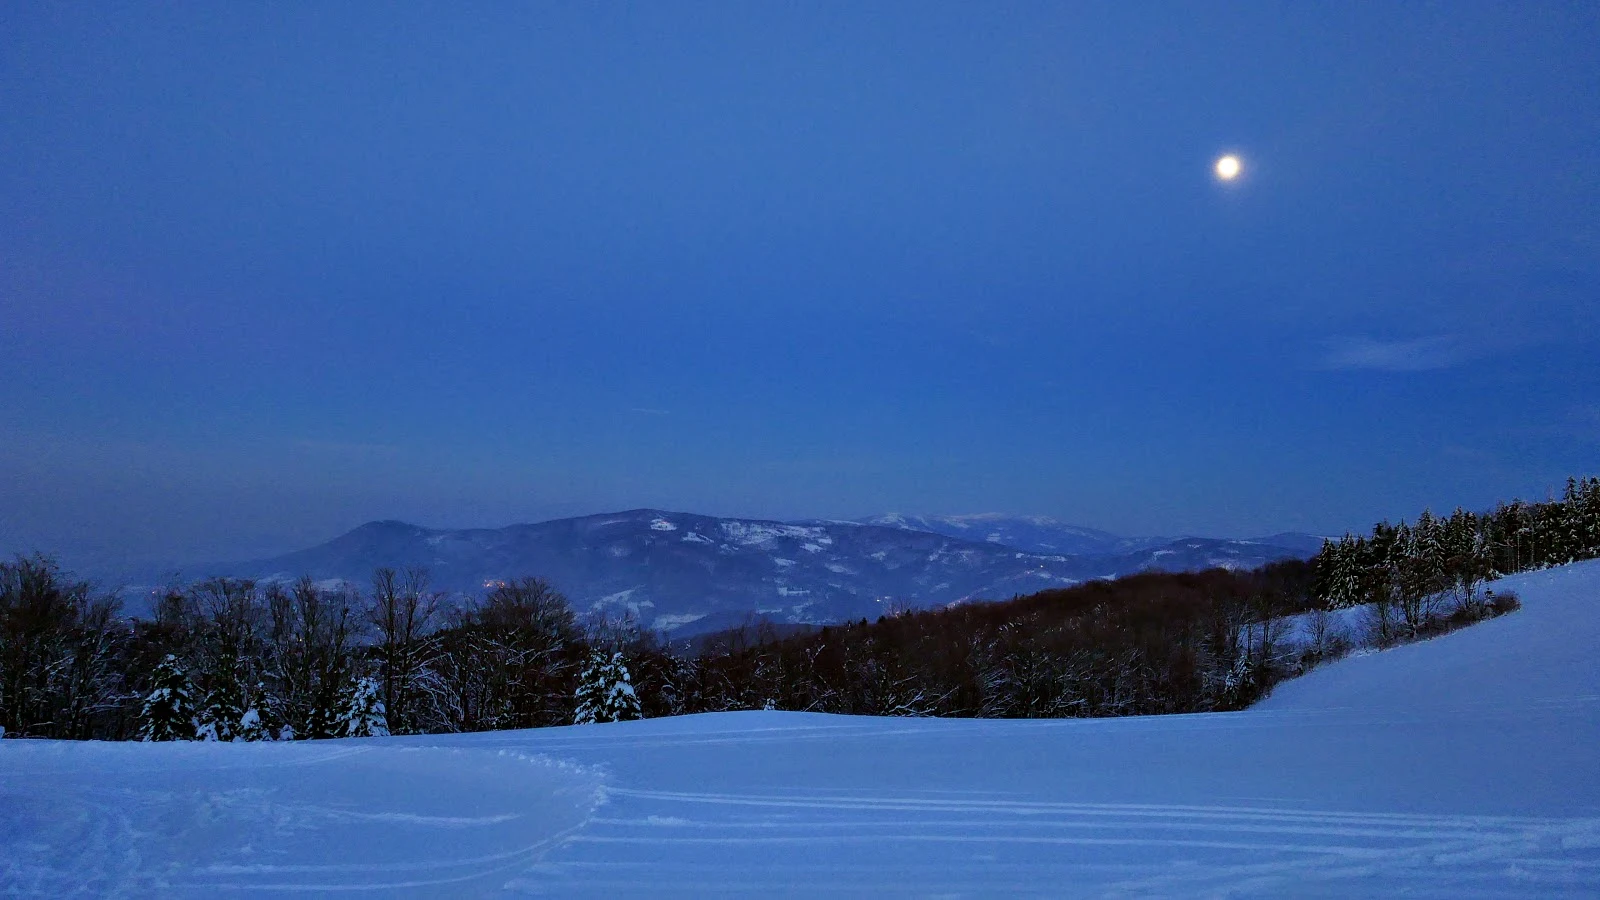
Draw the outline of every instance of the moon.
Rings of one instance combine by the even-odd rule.
[[[1217,178],[1223,181],[1234,181],[1242,172],[1242,163],[1238,156],[1231,154],[1227,154],[1217,159],[1214,166],[1214,171]]]

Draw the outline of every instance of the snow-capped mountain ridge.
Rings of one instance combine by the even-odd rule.
[[[265,560],[214,566],[196,574],[288,579],[304,576],[364,583],[377,567],[427,567],[437,588],[474,594],[493,582],[532,574],[549,579],[583,612],[629,613],[648,627],[689,632],[725,627],[757,613],[781,622],[825,623],[879,615],[894,606],[929,607],[979,599],[999,599],[1147,569],[1174,571],[1214,567],[1249,568],[1271,560],[1302,555],[1296,548],[1216,539],[1198,539],[1108,553],[1040,552],[992,540],[987,532],[961,537],[898,525],[818,520],[795,522],[717,517],[655,509],[632,510],[498,528],[434,529],[392,520],[370,522],[317,547]],[[991,527],[1002,520],[990,517],[981,520]]]
[[[893,512],[857,520],[864,524],[936,533],[948,536],[1000,544],[1028,552],[1085,555],[1124,554],[1159,548],[1183,541],[1214,541],[1219,539],[1194,536],[1121,536],[1099,529],[1068,523],[1046,516],[991,513],[957,515],[911,515]],[[1314,554],[1320,547],[1322,537],[1294,532],[1285,532],[1259,538],[1229,539],[1235,545],[1259,544],[1294,549],[1307,556]]]
[[[1162,543],[1167,539],[1126,538],[1098,529],[1072,525],[1044,516],[1013,516],[997,513],[985,513],[958,515],[916,515],[889,513],[859,520],[864,524],[935,533],[966,539],[999,544],[1030,552],[1085,554],[1099,554],[1131,551]]]

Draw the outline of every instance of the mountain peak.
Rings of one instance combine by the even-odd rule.
[[[371,521],[358,526],[346,533],[345,537],[360,536],[396,536],[423,533],[429,529],[399,520],[389,519]]]
[[[352,530],[386,530],[411,529],[420,527],[400,520],[389,519],[385,520],[375,520],[365,523]]]

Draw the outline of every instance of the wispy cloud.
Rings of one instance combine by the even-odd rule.
[[[1438,335],[1405,340],[1385,340],[1363,336],[1334,338],[1328,342],[1322,361],[1322,368],[1342,370],[1366,370],[1396,372],[1417,372],[1449,368],[1466,360],[1468,353],[1455,335]]]

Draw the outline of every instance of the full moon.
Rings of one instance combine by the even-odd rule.
[[[1239,176],[1242,166],[1240,159],[1236,155],[1229,154],[1221,157],[1215,163],[1214,170],[1217,177],[1224,181],[1231,181]]]

